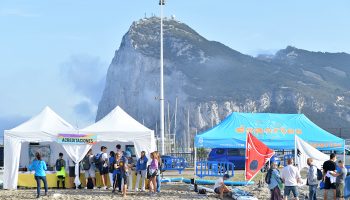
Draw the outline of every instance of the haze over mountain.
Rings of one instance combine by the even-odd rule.
[[[312,52],[289,46],[273,55],[260,55],[256,57],[245,55],[228,47],[221,43],[208,40],[185,24],[172,19],[165,19],[164,24],[165,109],[167,114],[167,105],[169,101],[171,128],[173,132],[175,98],[178,98],[177,123],[177,135],[189,137],[185,134],[187,127],[187,113],[189,113],[191,134],[202,131],[218,123],[232,112],[303,113],[322,128],[349,127],[350,117],[350,55],[345,53]],[[159,101],[155,99],[159,94],[159,53],[160,49],[159,38],[160,23],[157,17],[142,19],[133,23],[123,39],[109,67],[104,91],[98,107],[96,120],[100,119],[111,111],[116,105],[120,106],[135,118],[149,127],[155,129],[157,121],[159,127]]]

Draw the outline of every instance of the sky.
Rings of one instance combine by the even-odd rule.
[[[47,105],[69,122],[76,127],[81,128],[94,122],[97,107],[103,91],[107,70],[115,52],[119,47],[122,38],[129,28],[132,22],[154,14],[159,15],[159,6],[157,0],[141,0],[133,1],[111,0],[100,1],[84,0],[61,0],[39,1],[17,0],[0,0],[0,135],[6,129],[12,128],[40,112]],[[164,9],[164,15],[169,17],[173,14],[176,19],[187,24],[207,39],[218,41],[240,52],[254,56],[261,53],[273,53],[290,45],[299,48],[313,51],[344,52],[350,53],[350,14],[348,10],[350,6],[350,1],[304,0],[287,1],[273,0],[262,1],[258,0],[192,0],[167,0]]]

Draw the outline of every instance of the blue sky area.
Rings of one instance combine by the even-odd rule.
[[[60,115],[75,126],[82,127],[94,121],[98,102],[103,91],[105,76],[108,66],[120,44],[122,37],[127,31],[132,22],[146,16],[159,15],[158,0],[127,1],[115,0],[96,1],[84,0],[19,1],[15,0],[0,0],[0,92],[1,96],[0,111],[0,133],[4,129],[9,129],[39,112],[47,105],[51,107]],[[350,14],[349,9],[350,1],[303,0],[289,1],[273,0],[269,1],[253,0],[249,1],[211,0],[190,1],[186,0],[168,0],[164,12],[166,16],[175,15],[177,19],[187,24],[209,40],[219,41],[234,49],[246,54],[255,55],[259,53],[270,53],[290,45],[300,48],[315,51],[342,52],[350,53]]]

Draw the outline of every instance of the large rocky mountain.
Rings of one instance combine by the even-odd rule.
[[[349,127],[350,119],[350,55],[345,53],[334,53],[312,52],[291,47],[278,51],[275,55],[262,55],[255,57],[243,54],[215,41],[209,41],[185,24],[172,19],[164,20],[165,112],[167,116],[167,103],[169,102],[170,111],[171,131],[173,131],[175,98],[178,98],[177,121],[177,136],[186,136],[188,112],[189,114],[191,134],[194,134],[195,130],[202,131],[218,123],[229,114],[234,111],[243,112],[303,113],[322,128]],[[98,109],[96,120],[101,118],[118,104],[135,118],[154,130],[157,122],[159,128],[159,79],[160,23],[159,18],[154,17],[142,19],[133,23],[128,31],[124,36],[120,47],[116,52],[108,71],[105,88]]]

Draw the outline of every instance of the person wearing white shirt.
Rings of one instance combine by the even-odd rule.
[[[101,151],[99,155],[99,157],[98,168],[101,176],[102,184],[103,185],[102,189],[106,190],[107,188],[107,181],[108,176],[107,176],[109,172],[108,171],[108,156],[106,152],[107,152],[107,147],[103,146],[101,146]]]
[[[228,174],[223,175],[225,176],[219,178],[219,179],[216,180],[214,187],[214,192],[217,194],[219,194],[219,198],[222,199],[223,199],[224,192],[225,193],[227,193],[231,191],[224,183],[224,181],[229,179],[230,178]]]
[[[301,178],[300,173],[297,167],[293,166],[293,162],[294,163],[292,158],[289,158],[287,162],[288,165],[282,169],[281,176],[282,179],[285,185],[284,192],[284,200],[287,200],[289,195],[290,195],[290,192],[292,192],[295,200],[299,200],[298,195],[299,197],[298,188],[298,183],[301,183]]]

